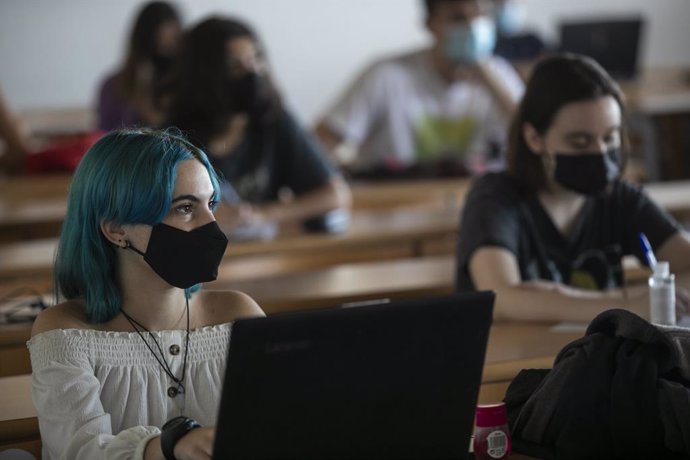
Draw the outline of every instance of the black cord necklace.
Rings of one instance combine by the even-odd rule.
[[[186,330],[185,349],[184,353],[182,374],[179,378],[174,375],[166,359],[163,351],[155,336],[144,326],[138,322],[121,309],[122,313],[140,337],[168,377],[176,383],[177,387],[170,387],[168,390],[168,395],[173,398],[178,394],[185,393],[185,387],[183,383],[185,378],[187,358],[189,347],[189,327],[190,323],[189,310],[189,301],[185,294],[186,306]],[[160,354],[160,358],[143,335],[142,330],[147,332],[149,337],[152,339],[157,349]]]

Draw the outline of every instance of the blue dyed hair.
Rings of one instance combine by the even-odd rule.
[[[215,191],[215,200],[220,196],[219,180],[205,153],[191,144],[176,130],[156,131],[146,130],[111,131],[90,148],[76,169],[69,192],[67,212],[59,242],[54,271],[57,288],[65,299],[84,299],[89,320],[96,323],[108,321],[119,313],[122,301],[117,272],[117,249],[102,233],[100,223],[110,221],[118,225],[131,224],[155,225],[163,220],[171,206],[178,163],[194,158],[206,167]],[[199,289],[201,285],[195,285],[184,292],[188,296]]]

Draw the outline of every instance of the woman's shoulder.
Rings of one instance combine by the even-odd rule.
[[[202,320],[205,325],[213,325],[227,323],[243,318],[265,316],[264,312],[254,300],[246,294],[238,291],[220,290],[204,290],[200,292],[201,296],[199,300],[203,306],[203,318]]]
[[[626,209],[637,209],[640,205],[650,203],[651,199],[641,185],[636,183],[625,180],[618,180],[613,182],[609,193],[602,195],[605,205],[610,207]]]
[[[31,336],[33,337],[41,333],[57,329],[85,329],[93,327],[88,322],[85,306],[85,303],[81,300],[70,300],[65,302],[43,310],[37,317],[34,322],[32,327]]]
[[[624,179],[613,181],[612,186],[614,191],[618,193],[622,193],[634,195],[647,195],[642,185],[638,183]]]
[[[100,82],[99,92],[103,98],[105,96],[111,97],[119,93],[119,87],[121,79],[121,69],[117,69],[104,76]]]
[[[482,200],[491,199],[511,202],[511,204],[524,198],[524,194],[514,177],[508,172],[503,171],[501,172],[493,172],[487,173],[474,179],[471,188],[468,199],[477,200]]]

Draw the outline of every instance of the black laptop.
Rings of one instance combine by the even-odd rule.
[[[602,20],[587,20],[560,23],[560,50],[586,55],[594,59],[616,79],[631,79],[637,75],[641,40],[643,29],[643,19],[637,16],[623,18]]]
[[[480,292],[351,307],[273,315],[265,318],[239,320],[234,324],[218,418],[214,459],[341,458],[345,459],[378,458],[466,458],[468,450],[494,303],[494,293]]]

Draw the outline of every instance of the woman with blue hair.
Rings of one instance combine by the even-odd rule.
[[[38,413],[44,459],[152,458],[211,458],[215,420],[230,332],[230,322],[240,317],[264,314],[253,300],[240,292],[199,291],[200,283],[215,279],[227,242],[213,215],[219,194],[218,180],[205,154],[174,132],[120,131],[107,134],[89,150],[76,170],[68,198],[68,208],[55,262],[56,285],[65,302],[44,311],[36,320],[29,343],[33,375],[33,400]]]

